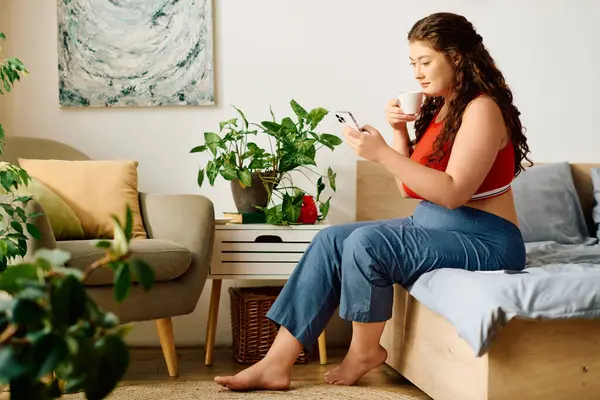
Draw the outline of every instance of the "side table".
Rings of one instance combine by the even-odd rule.
[[[289,277],[311,241],[320,230],[328,226],[324,224],[281,226],[265,224],[237,224],[229,223],[215,226],[215,240],[211,265],[208,278],[213,280],[212,285],[208,318],[205,349],[205,366],[212,364],[221,289],[223,279],[241,279],[245,280],[256,279],[264,280],[275,279],[285,279]],[[318,338],[319,355],[321,364],[327,364],[325,331]]]

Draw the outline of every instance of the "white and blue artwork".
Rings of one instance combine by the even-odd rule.
[[[58,0],[58,44],[59,98],[62,107],[177,106],[214,105],[212,0]]]

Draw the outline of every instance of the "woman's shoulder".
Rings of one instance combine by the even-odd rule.
[[[465,109],[463,116],[463,123],[466,119],[478,121],[496,121],[503,120],[502,112],[500,107],[496,101],[489,95],[482,93],[469,102],[469,103]]]

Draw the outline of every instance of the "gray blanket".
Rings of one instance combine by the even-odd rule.
[[[498,332],[513,318],[518,317],[538,319],[579,318],[600,318],[600,246],[595,238],[581,245],[564,245],[553,242],[527,243],[528,262],[526,270],[516,273],[509,273],[505,271],[483,272],[472,272],[455,269],[441,269],[425,274],[419,278],[409,290],[413,296],[426,306],[444,317],[457,328],[458,333],[473,349],[476,356],[485,354]]]

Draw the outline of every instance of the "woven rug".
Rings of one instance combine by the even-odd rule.
[[[384,400],[421,400],[430,399],[426,395],[414,396],[389,391],[373,387],[362,387],[358,386],[350,387],[324,384],[304,383],[292,384],[292,390],[284,392],[259,391],[255,392],[233,392],[223,388],[211,382],[200,381],[168,382],[125,385],[117,388],[106,400],[192,400],[215,399],[219,400],[238,399],[297,399],[310,400],[314,399],[341,400],[367,400],[371,399]],[[63,396],[64,400],[83,400],[84,396],[79,394]]]

